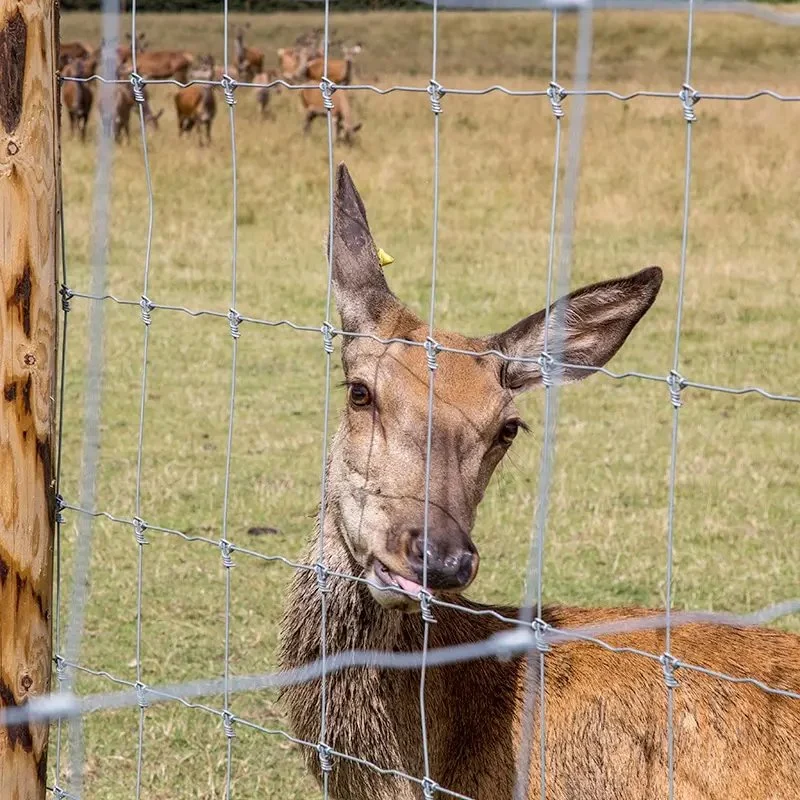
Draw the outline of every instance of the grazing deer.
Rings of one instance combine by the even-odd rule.
[[[269,108],[270,96],[273,92],[276,94],[280,94],[282,88],[280,84],[270,88],[261,85],[256,91],[256,98],[260,111],[262,119],[272,116]],[[277,74],[275,70],[269,70],[265,73],[260,73],[255,76],[255,82],[265,84],[277,80]]]
[[[346,92],[335,92],[331,97],[333,104],[332,115],[336,128],[336,139],[348,145],[353,143],[354,134],[361,129],[362,123],[354,123],[350,102]],[[304,134],[308,134],[313,120],[317,117],[325,116],[327,112],[325,108],[321,89],[300,89],[300,98],[305,111]]]
[[[179,132],[179,136],[190,132],[196,125],[198,130],[200,144],[211,144],[211,128],[216,112],[216,101],[213,91],[213,86],[193,84],[179,90],[175,96],[175,102]],[[214,72],[214,65],[211,56],[203,60],[206,65],[205,73],[200,76],[202,80],[211,80]],[[205,130],[205,143],[203,136],[203,130]]]
[[[131,114],[136,104],[133,88],[130,84],[116,85],[113,97],[113,106],[110,117],[115,142],[120,143],[124,133],[125,141],[129,144],[131,139],[129,127]],[[144,100],[143,107],[144,116],[146,125],[151,125],[153,129],[158,130],[158,122],[163,113],[163,108],[154,115],[149,102],[147,87],[143,87]]]
[[[333,233],[333,288],[344,331],[362,334],[341,344],[348,400],[330,450],[324,523],[325,563],[331,572],[365,577],[373,586],[327,575],[327,654],[358,648],[413,653],[421,649],[423,624],[416,601],[392,589],[418,594],[422,581],[428,376],[425,348],[369,339],[426,341],[428,326],[392,294],[382,272],[362,201],[344,165],[337,172]],[[432,593],[454,604],[486,615],[475,616],[437,605],[429,632],[431,648],[483,640],[509,626],[489,614],[516,617],[518,609],[482,606],[461,596],[477,575],[479,558],[471,533],[479,503],[493,472],[523,426],[513,398],[543,383],[536,357],[543,349],[545,314],[541,310],[499,334],[476,338],[436,330],[437,343],[475,353],[493,349],[528,361],[504,361],[492,355],[471,357],[440,351],[435,379],[429,494],[428,584]],[[547,797],[553,800],[650,800],[667,797],[666,692],[661,664],[634,654],[610,652],[588,642],[574,640],[553,646],[545,658]],[[800,792],[800,701],[681,669],[674,694],[675,800],[791,800]],[[521,736],[527,658],[487,659],[428,670],[426,687],[430,777],[444,788],[480,800],[511,800]],[[355,667],[327,677],[327,747],[415,776],[423,776],[418,672]],[[554,304],[564,321],[563,362],[600,367],[610,360],[657,297],[662,271],[652,266],[630,276],[580,288]],[[800,637],[774,630],[705,624],[677,625],[672,633],[671,653],[689,663],[796,692],[800,691]],[[297,570],[287,599],[282,627],[281,663],[285,669],[300,666],[319,658],[321,607],[315,571]],[[421,787],[332,756],[328,795],[334,800],[419,800]],[[320,683],[316,681],[284,690],[293,734],[316,743],[320,732]],[[562,630],[648,614],[642,610],[556,607],[542,609],[543,622]],[[610,645],[664,653],[664,629],[629,631],[606,637]],[[531,778],[523,797],[540,800],[537,737]],[[563,367],[552,371],[553,380],[570,383],[588,372]],[[310,770],[320,779],[320,762],[314,749],[304,748]],[[308,564],[318,560],[320,528],[306,553]]]
[[[70,132],[73,137],[76,132],[80,135],[81,141],[85,141],[88,122],[93,103],[93,92],[89,83],[72,81],[67,80],[62,82],[62,104],[68,111],[70,123]],[[62,70],[62,77],[87,78],[90,74],[86,61],[81,57],[68,62]]]
[[[138,74],[143,78],[153,80],[160,80],[173,78],[182,83],[187,81],[188,74],[193,64],[194,59],[191,53],[177,50],[147,51],[141,53],[137,52],[137,62],[136,66]],[[128,72],[133,71],[132,59],[127,59],[122,65],[122,69]]]
[[[322,79],[324,72],[324,59],[318,52],[314,52],[301,48],[282,48],[277,51],[279,60],[279,67],[284,80],[291,83],[318,82]],[[344,59],[328,59],[328,78],[334,83],[340,85],[350,85],[352,81],[353,67],[353,60],[362,50],[361,45],[357,44],[351,47],[343,47]]]
[[[256,48],[248,47],[244,46],[244,28],[238,27],[236,32],[235,41],[235,47],[236,63],[241,79],[245,82],[252,82],[255,75],[263,71],[264,61],[264,55],[262,51]],[[249,29],[249,23],[245,27]]]

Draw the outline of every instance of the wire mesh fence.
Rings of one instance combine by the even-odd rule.
[[[115,85],[131,84],[138,104],[148,220],[141,298],[124,298],[106,292],[104,246],[109,218],[110,133],[102,137],[97,165],[95,250],[92,255],[92,283],[89,292],[71,285],[66,254],[63,261],[60,411],[63,431],[64,385],[69,313],[73,300],[89,303],[91,352],[88,364],[80,498],[58,497],[57,609],[62,608],[61,528],[70,514],[79,526],[68,623],[55,619],[55,663],[59,692],[18,712],[18,718],[57,719],[53,796],[67,798],[82,796],[82,716],[95,710],[131,707],[139,709],[135,797],[143,794],[144,735],[148,706],[166,701],[212,715],[220,722],[220,747],[225,749],[225,797],[231,797],[234,735],[238,727],[284,738],[318,754],[323,798],[331,796],[330,780],[338,760],[412,783],[427,800],[436,796],[467,797],[438,782],[430,764],[426,680],[430,667],[491,657],[526,657],[528,665],[521,744],[517,758],[516,797],[527,797],[532,760],[537,761],[541,798],[547,795],[546,661],[549,650],[566,642],[584,641],[614,653],[627,653],[661,665],[667,709],[666,741],[668,797],[674,797],[674,697],[678,687],[675,671],[698,672],[723,682],[746,683],[772,695],[800,700],[799,694],[747,676],[723,674],[676,658],[670,651],[673,627],[697,621],[737,626],[760,624],[800,611],[800,602],[788,602],[749,616],[673,612],[672,607],[673,568],[679,420],[683,393],[690,389],[739,395],[752,394],[777,402],[798,403],[800,398],[769,387],[716,385],[684,376],[680,355],[692,174],[692,132],[699,101],[749,101],[763,96],[785,102],[800,98],[766,89],[746,94],[705,94],[692,86],[694,0],[688,0],[685,72],[681,88],[627,93],[591,88],[592,6],[584,3],[544,5],[552,14],[552,72],[548,86],[519,90],[496,85],[473,89],[441,85],[437,68],[439,3],[433,0],[431,69],[427,86],[338,85],[324,76],[319,84],[294,84],[281,79],[263,83],[234,81],[229,50],[229,10],[223,2],[225,72],[220,80],[145,79],[137,71],[137,18],[135,1],[131,8],[132,73],[129,81],[116,78],[112,44],[118,21],[118,5],[108,0],[104,4],[106,43],[101,75],[61,80],[96,81],[108,92]],[[236,94],[239,89],[280,87],[295,92],[307,88],[320,90],[327,118],[328,220],[331,232],[334,225],[335,126],[333,94],[337,92],[427,93],[432,117],[432,234],[428,335],[424,342],[353,332],[336,327],[332,318],[334,237],[328,237],[326,298],[320,325],[248,315],[237,303],[238,187],[236,119]],[[332,579],[368,584],[367,577],[335,572],[326,561],[325,519],[328,492],[329,428],[334,340],[352,337],[425,349],[428,371],[422,591],[414,595],[399,588],[373,585],[372,589],[406,594],[421,606],[422,634],[418,652],[328,651],[328,582]],[[584,629],[558,630],[543,619],[544,555],[558,410],[559,377],[566,369],[600,373],[612,379],[662,382],[672,411],[665,546],[665,613]],[[586,100],[599,95],[626,103],[637,98],[673,99],[685,122],[681,235],[676,245],[680,265],[672,361],[663,372],[622,372],[567,362],[564,356],[564,320],[552,301],[569,290]],[[440,162],[440,118],[449,95],[481,96],[491,93],[541,98],[550,104],[555,127],[543,352],[518,357],[493,349],[477,352],[448,346],[436,340]],[[452,604],[428,591],[428,548],[434,394],[439,356],[444,352],[475,359],[486,355],[537,367],[546,390],[537,511],[532,522],[525,598],[519,617]],[[320,537],[316,563],[304,563],[239,545],[229,532],[232,448],[236,415],[238,341],[248,326],[285,327],[299,334],[319,336],[324,367],[320,468]],[[159,303],[149,297],[155,204],[145,125],[144,87],[157,84],[215,86],[221,91],[228,109],[232,176],[230,302],[228,312]],[[149,344],[163,313],[227,319],[231,339],[223,502],[219,537],[206,537],[162,525],[149,517],[142,501],[142,467],[146,438]],[[218,549],[224,578],[224,628],[222,678],[159,686],[147,685],[141,670],[143,586],[149,537],[157,535]],[[232,676],[230,669],[232,568],[238,558],[278,563],[315,576],[321,617],[319,660],[297,670],[253,676]],[[408,775],[395,764],[379,764],[332,747],[327,737],[329,717],[337,712],[328,699],[328,680],[338,672],[355,667],[417,670],[422,774]],[[130,509],[97,509],[94,492],[99,453],[103,312],[108,303],[139,307],[143,326],[134,503]],[[80,661],[93,523],[99,517],[133,530],[137,561],[135,680],[131,681]],[[317,740],[307,741],[233,713],[232,693],[284,686],[318,680],[321,712]],[[478,643],[447,648],[430,648],[430,626],[435,623],[437,608],[493,618],[509,626],[509,630]],[[579,14],[573,87],[562,86],[557,53],[560,20],[566,12]],[[607,637],[617,633],[663,627],[666,647],[658,654],[609,644]],[[80,674],[101,678],[114,687],[114,691],[77,697],[73,683]],[[323,75],[328,76],[330,3],[325,0]],[[67,723],[70,765],[66,779],[62,744]],[[216,692],[223,697],[219,708],[197,701]],[[561,130],[566,112],[571,121],[564,155]],[[58,444],[58,480],[61,484],[62,445]]]

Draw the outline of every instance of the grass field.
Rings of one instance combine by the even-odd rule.
[[[800,107],[768,98],[745,102],[702,101],[697,108],[681,371],[692,380],[800,394],[798,185]],[[681,414],[675,542],[675,603],[682,608],[750,610],[799,594],[800,560],[797,453],[800,443],[799,406],[687,389]],[[547,600],[575,604],[662,604],[671,408],[664,384],[597,377],[562,392],[545,574]],[[470,333],[497,331],[543,305],[555,124],[546,98],[480,97],[446,96],[441,121],[441,186],[438,324]],[[666,276],[659,300],[610,367],[665,375],[671,366],[680,250],[685,126],[679,101],[639,98],[626,103],[599,96],[588,103],[572,280],[573,286],[660,263]],[[324,356],[319,335],[243,324],[239,354],[228,538],[263,553],[297,557],[311,530],[319,494]],[[273,99],[274,120],[260,121],[253,96],[238,89],[236,113],[239,188],[238,311],[247,316],[319,325],[324,314],[327,162],[324,122],[303,139],[298,97],[287,92]],[[232,341],[226,320],[155,310],[151,327],[140,514],[148,522],[215,539],[220,535]],[[226,312],[230,304],[231,162],[227,108],[221,100],[211,149],[177,139],[171,87],[155,87],[150,102],[166,109],[159,132],[148,135],[156,210],[149,297],[159,303]],[[342,152],[363,194],[378,243],[397,259],[388,271],[393,288],[417,310],[425,309],[430,291],[432,116],[426,95],[362,93],[353,100],[363,127],[357,146]],[[142,676],[150,684],[219,676],[223,670],[224,574],[218,549],[150,532],[144,555]],[[545,14],[476,13],[441,16],[439,81],[445,86],[545,87],[550,75],[550,18]],[[536,394],[521,403],[535,434],[518,442],[487,493],[475,532],[483,564],[471,595],[485,601],[519,602],[537,487],[543,397]],[[97,509],[133,517],[143,328],[138,308],[106,305],[106,362]],[[692,83],[699,91],[746,93],[763,87],[800,95],[796,32],[746,18],[698,14]],[[146,711],[142,796],[162,800],[223,797],[226,737],[216,716],[172,705]],[[81,663],[125,679],[135,679],[136,545],[131,527],[97,522]],[[683,80],[687,20],[680,14],[596,14],[592,86],[622,92],[638,89],[679,90]],[[420,13],[334,15],[334,35],[364,42],[356,80],[426,85],[430,70],[430,16]],[[231,671],[242,675],[275,667],[277,627],[290,570],[238,554],[232,576]],[[140,142],[114,150],[108,291],[134,301],[141,295],[148,207]],[[238,725],[233,747],[233,797],[298,799],[317,796],[293,745]],[[134,796],[138,711],[93,714],[86,721],[86,798]],[[87,291],[97,149],[64,135],[63,162],[69,284]],[[75,300],[70,314],[62,493],[75,501],[79,481],[88,301]],[[140,18],[153,47],[182,47],[221,58],[222,16],[188,15]],[[249,38],[269,54],[321,20],[321,14],[252,17]],[[286,728],[274,695],[235,696],[233,713],[268,728]],[[97,39],[100,27],[96,15],[63,14],[62,39]],[[559,78],[570,86],[575,35],[573,18],[561,24]],[[64,571],[69,574],[76,516],[67,514]],[[82,691],[108,690],[108,680],[85,679]],[[272,526],[280,532],[256,538],[247,534],[251,526]],[[800,632],[797,618],[781,623]]]

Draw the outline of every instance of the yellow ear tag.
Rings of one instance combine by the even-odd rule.
[[[378,248],[377,253],[379,261],[381,267],[387,266],[393,263],[395,259],[390,255],[380,248]]]

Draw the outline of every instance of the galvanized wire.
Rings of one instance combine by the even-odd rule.
[[[137,101],[143,156],[144,174],[147,194],[148,220],[145,246],[142,296],[140,302],[143,326],[142,362],[137,445],[134,507],[134,519],[140,521],[134,528],[137,551],[136,618],[136,652],[135,659],[136,683],[142,685],[142,635],[144,568],[144,547],[147,543],[144,536],[143,515],[141,505],[141,493],[144,450],[145,416],[149,359],[149,347],[152,303],[149,299],[149,284],[154,226],[154,196],[146,131],[146,120],[144,108],[144,95],[134,90],[134,96]],[[141,796],[144,747],[145,705],[139,704],[135,797],[139,800]],[[131,0],[131,45],[132,75],[137,75],[137,1]]]
[[[231,338],[230,387],[228,409],[228,426],[226,444],[221,536],[219,542],[221,557],[225,578],[224,603],[224,644],[222,729],[225,736],[226,748],[224,798],[230,800],[233,764],[233,740],[234,736],[233,715],[230,709],[231,696],[230,686],[231,586],[233,564],[229,534],[230,487],[237,380],[237,363],[240,317],[237,310],[238,207],[238,179],[234,90],[237,84],[230,77],[229,44],[229,9],[228,0],[223,0],[223,29],[225,74],[223,78],[223,90],[229,113],[232,184],[231,189],[231,282],[230,307],[227,316]]]

